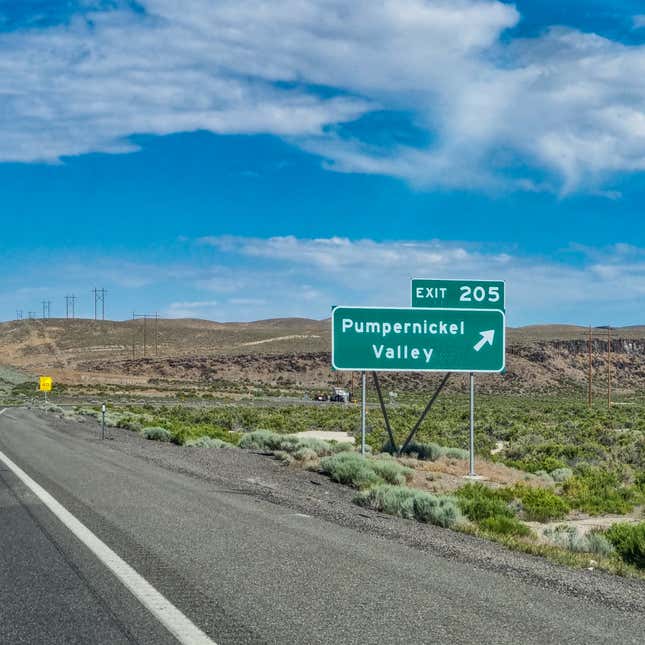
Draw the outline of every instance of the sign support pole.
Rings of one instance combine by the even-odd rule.
[[[366,449],[366,372],[363,370],[361,374],[362,378],[362,388],[361,411],[361,455],[365,457]]]
[[[469,477],[476,477],[474,466],[474,426],[475,422],[474,417],[474,400],[475,394],[474,373],[471,372],[469,376],[470,384],[470,443],[469,450],[470,454],[469,457]]]

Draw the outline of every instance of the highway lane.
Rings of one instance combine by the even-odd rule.
[[[232,643],[617,643],[641,643],[645,634],[645,617],[635,612],[627,612],[428,553],[301,514],[247,495],[215,487],[213,483],[167,469],[122,451],[108,441],[100,443],[96,434],[71,426],[68,431],[26,410],[12,409],[0,416],[0,449],[219,644]],[[17,614],[19,604],[36,617],[43,606],[53,616],[68,615],[67,625],[41,641],[35,628],[22,642],[90,642],[82,639],[91,625],[99,642],[173,642],[167,633],[83,546],[2,467],[2,547],[23,543],[11,556],[11,569],[3,570],[3,596],[14,601],[0,604],[0,625],[31,625],[30,617]],[[57,552],[60,576],[41,575]],[[71,594],[63,612],[58,605],[61,586]],[[32,536],[29,541],[16,538],[24,533]]]

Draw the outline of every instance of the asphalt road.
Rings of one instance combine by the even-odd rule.
[[[211,481],[169,469],[148,458],[118,450],[111,441],[100,442],[96,433],[79,431],[23,409],[10,409],[0,416],[0,450],[35,480],[219,645],[230,643],[569,643],[642,643],[645,639],[644,613],[557,591],[547,586],[418,549],[304,514],[245,493],[243,488],[217,486]],[[174,643],[168,632],[0,461],[0,643]]]

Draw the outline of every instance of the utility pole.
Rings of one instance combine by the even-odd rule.
[[[23,310],[17,310],[16,313],[16,320],[23,320]]]
[[[592,328],[590,324],[589,328],[588,343],[588,404],[590,408],[592,405]]]
[[[155,356],[158,357],[158,327],[159,317],[158,312],[155,312]]]
[[[148,333],[147,326],[147,320],[154,318],[155,322],[154,331],[154,335],[155,355],[158,355],[158,322],[159,318],[158,313],[152,314],[138,314],[133,311],[132,316],[133,323],[137,319],[143,319],[143,357],[147,356]],[[133,325],[132,357],[134,359],[136,356],[136,325]]]
[[[94,319],[98,321],[99,311],[99,304],[101,311],[101,320],[105,320],[105,297],[108,291],[103,288],[99,289],[95,288],[92,291],[94,298]]]
[[[607,381],[608,403],[608,409],[611,410],[611,327],[608,327],[607,344]]]
[[[30,311],[28,313],[28,319],[31,320],[35,319],[36,317],[36,312]]]
[[[42,319],[44,320],[49,318],[50,316],[51,305],[51,301],[42,300]]]

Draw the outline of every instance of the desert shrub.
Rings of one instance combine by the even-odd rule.
[[[342,484],[349,485],[359,489],[379,483],[381,479],[376,473],[368,460],[356,453],[342,452],[335,455],[324,457],[321,461],[321,470],[332,479]]]
[[[361,506],[389,514],[446,527],[452,527],[462,519],[458,506],[452,498],[444,496],[438,496],[401,486],[382,484],[360,493],[356,496],[354,501]]]
[[[534,535],[530,528],[516,518],[505,515],[496,515],[485,518],[479,522],[479,526],[486,531],[500,535],[507,535],[519,537],[526,537]]]
[[[418,459],[425,460],[434,461],[440,457],[442,453],[441,446],[435,443],[429,443],[411,442],[406,448],[403,454],[416,454]],[[384,447],[384,452],[391,452],[389,444]]]
[[[585,535],[580,534],[575,526],[563,525],[559,525],[552,529],[546,529],[543,536],[556,545],[573,552],[585,552],[607,557],[614,552],[614,547],[601,532],[591,532]]]
[[[377,475],[386,482],[393,485],[401,485],[410,480],[414,474],[414,470],[406,467],[393,460],[371,460],[369,464]]]
[[[645,568],[645,522],[641,522],[637,524],[623,523],[616,523],[607,530],[605,534],[606,538],[611,542],[622,559],[626,562],[634,565],[640,568]]]
[[[561,483],[569,479],[574,475],[572,469],[566,467],[564,468],[558,468],[552,471],[550,474],[553,480],[558,483]]]
[[[414,519],[414,491],[405,487],[389,485],[379,485],[360,493],[353,499],[358,505],[370,508],[378,511],[408,519]]]
[[[164,428],[160,427],[153,427],[147,427],[143,429],[143,434],[146,439],[164,442],[173,442],[173,436],[171,432]]]
[[[513,517],[514,513],[508,504],[508,500],[504,498],[503,493],[478,482],[476,483],[469,483],[457,490],[455,494],[462,512],[471,520],[478,521],[493,517]]]
[[[402,452],[402,454],[410,455],[414,455],[421,460],[434,461],[443,456],[456,459],[466,459],[469,451],[458,448],[444,447],[436,443],[432,442],[425,443],[412,441]],[[383,452],[391,453],[395,452],[388,441],[383,448]]]
[[[569,512],[569,506],[563,499],[550,490],[542,488],[532,488],[525,485],[518,485],[513,488],[516,497],[520,499],[525,516],[529,520],[543,522],[564,517]]]
[[[288,465],[292,463],[294,459],[293,457],[288,451],[278,450],[273,453],[275,458],[285,465]]]
[[[240,448],[262,450],[279,450],[283,441],[284,436],[265,430],[257,430],[243,435],[238,445]]]
[[[458,448],[442,448],[442,452],[443,456],[454,459],[458,459],[463,460],[469,458],[469,452],[466,450]]]
[[[563,483],[563,493],[570,505],[580,510],[593,514],[612,513],[623,514],[631,511],[639,497],[636,487],[626,486],[620,479],[617,474],[597,467],[584,466],[579,468],[577,473]]]
[[[48,404],[46,411],[54,413],[61,414],[65,413],[62,407],[56,404]]]
[[[126,429],[137,432],[141,432],[143,428],[142,423],[133,417],[129,416],[122,417],[117,421],[116,427]]]
[[[240,448],[268,451],[275,451],[277,450],[293,454],[305,448],[313,452],[319,457],[353,450],[352,444],[333,444],[314,437],[302,437],[293,434],[289,435],[280,434],[265,430],[258,430],[243,435],[239,444]]]
[[[314,450],[308,447],[302,447],[297,450],[293,455],[294,458],[299,461],[312,461],[318,458],[318,453]]]
[[[187,440],[183,446],[189,447],[204,448],[232,448],[232,445],[219,439],[206,436],[202,436],[197,438]]]
[[[415,518],[419,521],[433,524],[448,528],[454,526],[462,521],[461,513],[459,507],[454,499],[450,497],[433,495],[420,491],[416,491],[414,498],[414,510]]]

